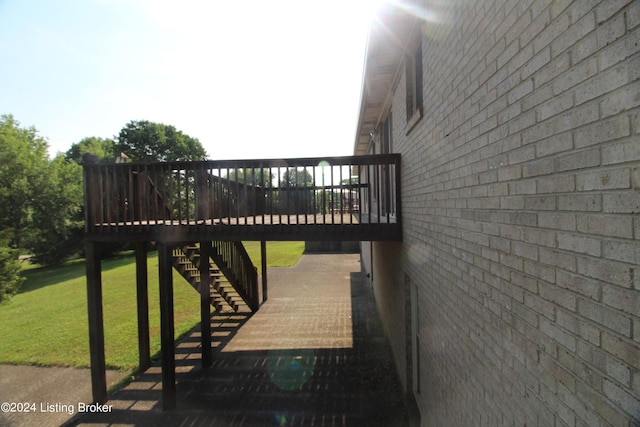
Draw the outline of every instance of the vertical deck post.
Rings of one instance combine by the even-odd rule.
[[[149,324],[148,289],[147,251],[145,242],[137,242],[135,246],[136,262],[136,278],[137,300],[138,332],[139,362],[139,367],[143,372],[150,367],[151,363],[150,351]]]
[[[107,401],[106,367],[104,348],[104,332],[102,298],[101,265],[99,256],[96,249],[96,243],[90,242],[85,242],[86,262],[87,291],[88,311],[88,319],[90,350],[92,389],[93,401],[97,403],[103,403]]]
[[[210,264],[211,242],[200,242],[200,266],[199,264],[200,280],[201,335],[202,357],[202,368],[205,369],[212,365],[211,344],[211,297],[210,293],[211,281]]]
[[[266,241],[261,241],[261,257],[262,291],[262,301],[266,303],[268,295],[267,266],[267,260]]]
[[[174,320],[173,293],[172,267],[171,260],[171,249],[165,242],[158,242],[159,275],[160,306],[161,336],[161,347],[162,389],[162,406],[163,410],[170,410],[176,407],[175,359]]]

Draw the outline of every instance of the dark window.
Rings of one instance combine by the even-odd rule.
[[[388,154],[392,152],[392,115],[390,111],[387,117],[383,124],[382,141],[382,154]]]
[[[382,203],[381,207],[383,212],[388,215],[391,214],[395,214],[395,205],[394,207],[395,195],[393,192],[395,188],[393,171],[389,170],[389,165],[383,165],[382,170],[383,176],[381,182],[383,186],[383,192],[384,198],[380,202]],[[382,126],[382,133],[381,150],[382,154],[388,154],[392,152],[392,114],[390,111]]]
[[[412,44],[412,48],[408,52],[405,62],[406,84],[406,95],[407,123],[416,115],[421,116],[423,108],[423,69],[422,46],[420,34],[418,34]]]

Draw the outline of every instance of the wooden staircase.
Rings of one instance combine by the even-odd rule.
[[[209,259],[204,261],[208,263],[208,270],[211,278],[210,285],[210,302],[217,312],[254,312],[258,310],[259,306],[257,271],[244,247],[240,241],[213,241]],[[172,260],[173,266],[196,291],[200,292],[200,265],[202,261],[199,244],[193,243],[187,243],[173,249]],[[158,218],[175,220],[174,212],[168,207],[163,197],[146,171],[137,173],[135,181],[142,199],[146,201],[141,205],[150,205]],[[147,219],[145,215],[138,213],[137,219]]]
[[[228,312],[255,312],[259,307],[257,275],[257,271],[251,262],[242,243],[238,242],[212,242],[211,258],[203,262],[208,262],[208,270],[211,278],[210,287],[210,302],[217,312],[223,313]],[[173,266],[196,291],[200,292],[200,266],[202,259],[199,246],[193,242],[173,249]]]

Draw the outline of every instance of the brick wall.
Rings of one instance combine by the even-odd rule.
[[[407,135],[404,76],[399,75],[392,102],[394,151],[402,153],[402,178],[404,239],[399,267],[385,283],[374,276],[380,305],[400,371],[406,366],[403,279],[405,273],[418,288],[420,341],[420,393],[416,394],[424,426],[525,425],[529,426],[640,425],[640,1],[527,1],[478,1],[424,2],[438,12],[441,22],[423,24],[424,116]],[[388,297],[392,288],[397,290],[398,298]]]

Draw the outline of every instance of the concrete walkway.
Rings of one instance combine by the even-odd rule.
[[[200,366],[200,332],[195,330],[180,342],[176,350],[177,408],[172,411],[161,411],[161,370],[155,365],[139,378],[121,390],[107,402],[111,409],[105,413],[86,413],[74,419],[72,425],[95,426],[135,425],[139,426],[190,425],[259,427],[266,426],[371,426],[390,427],[407,425],[403,396],[390,357],[390,352],[382,333],[371,292],[360,272],[359,255],[355,254],[317,255],[304,255],[294,268],[273,268],[269,270],[269,300],[251,317],[239,314],[211,316],[214,346],[213,366],[204,371]]]
[[[92,401],[91,384],[91,375],[89,370],[66,367],[45,367],[0,365],[0,403],[16,403],[15,407],[0,411],[0,427],[59,426],[76,414],[79,404],[88,404]],[[107,387],[112,387],[125,377],[126,373],[114,371],[107,371]],[[18,412],[17,404],[21,404],[22,412]]]

